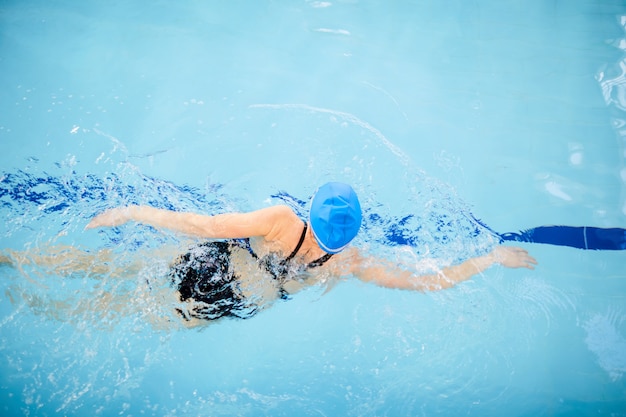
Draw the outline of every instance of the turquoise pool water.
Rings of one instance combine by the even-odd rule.
[[[383,244],[384,228],[371,222],[355,243],[377,254],[410,263],[444,265],[484,252],[497,242],[466,215],[471,212],[499,233],[548,224],[626,228],[625,80],[626,6],[623,1],[343,1],[230,1],[140,2],[0,1],[0,105],[2,248],[36,251],[59,245],[114,249],[122,266],[143,250],[177,242],[176,237],[136,226],[110,231],[82,231],[89,218],[106,207],[133,202],[211,213],[254,209],[277,203],[282,192],[305,201],[323,181],[340,180],[354,184],[368,213],[393,221],[413,213],[418,247],[400,248]],[[536,271],[493,269],[451,290],[424,294],[383,289],[350,280],[331,289],[313,288],[246,321],[223,321],[199,331],[151,325],[150,317],[167,315],[166,285],[159,282],[166,261],[154,256],[153,267],[119,278],[63,277],[28,266],[21,271],[3,266],[0,302],[0,405],[3,415],[317,416],[528,415],[538,416],[625,415],[626,406],[626,276],[624,252],[583,251],[563,247],[523,244],[539,261]],[[122,302],[106,305],[108,294]]]

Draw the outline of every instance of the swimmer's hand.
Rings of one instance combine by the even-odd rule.
[[[84,229],[91,229],[101,227],[112,227],[119,226],[126,223],[132,219],[131,212],[133,209],[132,205],[129,207],[120,207],[107,210],[100,214],[94,217],[87,225]]]
[[[527,251],[519,247],[498,246],[488,255],[493,258],[493,262],[509,268],[523,268],[533,269],[537,262],[533,257],[529,255]]]

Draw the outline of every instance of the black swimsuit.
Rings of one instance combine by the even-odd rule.
[[[300,239],[295,249],[287,258],[280,260],[273,254],[259,258],[252,249],[248,239],[205,242],[191,248],[187,254],[181,256],[171,268],[169,274],[173,284],[179,289],[181,301],[191,300],[195,301],[194,306],[186,314],[182,310],[176,309],[186,320],[191,317],[208,320],[214,320],[224,317],[250,318],[258,312],[259,307],[253,302],[238,294],[235,290],[240,280],[230,264],[231,249],[236,248],[247,249],[254,259],[258,260],[260,265],[269,272],[278,284],[279,298],[288,299],[288,293],[284,290],[283,285],[293,268],[291,261],[299,251],[306,235],[307,227],[305,222]],[[305,265],[304,268],[313,268],[323,264],[333,255],[327,254],[320,258]]]

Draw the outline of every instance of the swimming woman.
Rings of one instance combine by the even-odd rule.
[[[245,213],[218,214],[213,216],[172,211],[143,206],[133,206],[113,208],[93,217],[86,229],[119,226],[132,221],[152,226],[159,229],[167,229],[200,239],[188,252],[178,257],[171,266],[169,275],[178,291],[178,297],[185,307],[176,310],[186,320],[213,320],[222,317],[249,318],[276,298],[286,298],[305,287],[327,280],[350,276],[385,287],[421,291],[441,290],[466,280],[496,264],[511,268],[533,268],[537,261],[524,250],[517,247],[498,246],[488,254],[470,259],[458,265],[447,267],[433,274],[420,276],[389,261],[366,255],[356,248],[348,246],[358,233],[361,224],[362,214],[358,198],[351,186],[336,181],[321,186],[312,198],[308,220],[301,219],[288,206],[280,205]]]

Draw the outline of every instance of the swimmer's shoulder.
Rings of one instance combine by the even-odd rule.
[[[271,224],[279,228],[291,228],[295,224],[301,224],[302,220],[298,216],[288,205],[277,205],[258,210],[259,217]]]
[[[260,209],[247,213],[247,216],[251,216],[265,221],[278,222],[288,220],[286,221],[291,221],[295,218],[298,218],[296,214],[289,206],[285,205],[276,205]]]
[[[266,225],[266,232],[262,235],[266,242],[279,242],[280,250],[289,250],[293,245],[292,240],[297,241],[301,232],[302,226],[302,221],[290,207],[285,205],[276,205],[255,211],[256,215],[254,221],[262,223]]]
[[[358,248],[350,246],[339,253],[334,255],[327,261],[321,267],[326,269],[333,276],[337,278],[343,277],[354,274],[366,260]]]
[[[278,218],[290,218],[297,217],[296,213],[287,205],[281,204],[282,205],[277,205],[265,208],[259,211],[264,211],[270,215],[275,216]]]

